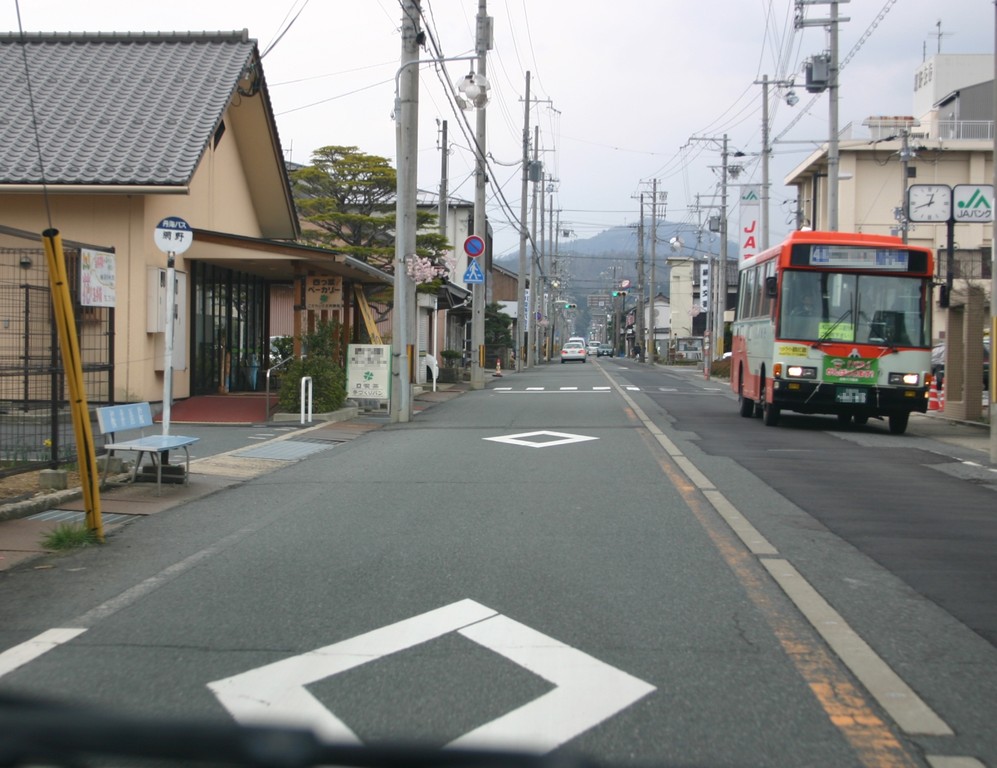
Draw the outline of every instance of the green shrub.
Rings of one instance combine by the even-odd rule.
[[[279,398],[279,408],[286,412],[301,411],[301,380],[305,377],[312,377],[313,399],[313,412],[326,413],[340,409],[346,400],[346,374],[342,362],[341,330],[338,324],[331,322],[321,322],[314,332],[302,337],[302,345],[307,357],[297,359],[288,364],[282,375],[282,383]]]

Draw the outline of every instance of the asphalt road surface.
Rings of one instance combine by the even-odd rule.
[[[487,746],[585,754],[606,765],[768,765],[997,766],[997,653],[994,478],[926,437],[890,435],[884,423],[841,429],[835,420],[785,415],[776,429],[741,417],[724,383],[704,381],[701,374],[600,360],[511,374],[419,414],[410,424],[389,425],[231,489],[124,526],[105,545],[11,571],[0,582],[0,692],[39,695],[167,718],[307,723],[325,737],[353,744],[403,740],[438,746]]]

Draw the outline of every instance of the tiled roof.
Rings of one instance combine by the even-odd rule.
[[[187,185],[231,98],[242,73],[254,63],[255,42],[245,32],[24,34],[0,33],[0,184],[145,185]],[[35,132],[32,105],[39,129]]]

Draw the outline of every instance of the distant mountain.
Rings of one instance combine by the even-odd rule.
[[[630,279],[635,286],[637,279],[637,227],[620,226],[608,229],[589,238],[561,240],[558,249],[561,263],[559,273],[564,278],[562,294],[580,301],[590,294],[610,292],[621,280]],[[667,259],[673,257],[705,259],[720,252],[720,239],[717,233],[692,228],[688,225],[659,221],[657,231],[655,280],[658,293],[669,296],[669,269]],[[518,273],[518,251],[496,257],[496,261],[502,266]],[[650,281],[651,263],[651,232],[647,231],[645,241],[645,279]],[[736,242],[728,241],[728,259],[737,259],[738,249]],[[681,246],[674,250],[669,242],[676,237],[681,241]]]

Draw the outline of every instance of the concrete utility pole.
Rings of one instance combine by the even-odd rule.
[[[545,320],[549,322],[551,318],[548,303],[548,296],[552,288],[549,278],[552,274],[546,259],[545,224],[545,195],[546,173],[541,173],[539,203],[540,207],[539,214],[539,250],[540,268],[547,280],[544,280],[543,291],[540,297],[541,312]],[[541,351],[538,359],[547,360],[547,336],[550,326],[544,326],[544,332],[541,338]]]
[[[829,60],[828,75],[829,109],[828,178],[827,207],[827,231],[838,231],[839,142],[838,113],[838,87],[839,65],[838,35],[840,23],[849,21],[849,17],[839,17],[838,4],[850,2],[850,0],[796,0],[796,16],[794,25],[797,29],[812,26],[823,26],[827,28],[829,37]],[[803,6],[818,4],[830,5],[830,17],[826,19],[803,19]]]
[[[483,238],[487,248],[482,255],[482,272],[488,275],[487,267],[491,257],[490,241],[487,236],[486,199],[486,109],[483,103],[476,109],[476,152],[477,158],[474,209],[474,233]],[[472,331],[471,390],[484,389],[484,372],[483,367],[486,293],[484,283],[473,284],[472,297]],[[491,46],[491,20],[487,15],[486,0],[479,0],[476,29],[477,75],[486,79],[486,64],[487,52]]]
[[[653,364],[656,362],[657,355],[656,344],[656,329],[657,325],[656,312],[656,246],[658,226],[657,199],[658,200],[657,181],[656,177],[652,182],[652,213],[651,256],[650,299],[649,328],[648,337],[644,342],[648,360]]]
[[[995,389],[997,389],[997,368],[994,364],[994,354],[997,349],[997,250],[992,242],[991,246],[992,272],[990,298],[990,344],[991,356],[989,394],[990,450],[990,459],[992,463],[997,463],[997,415]],[[992,161],[993,169],[993,185],[997,190],[997,130],[994,134],[993,157]],[[997,104],[997,56],[995,56],[994,89],[995,104]],[[997,7],[995,7],[995,51],[997,51]]]
[[[906,126],[901,129],[902,146],[900,152],[901,176],[901,202],[899,220],[902,240],[905,245],[908,241],[909,221],[909,214],[907,198],[907,193],[909,169],[909,162],[914,156],[909,144],[910,128]]]
[[[526,304],[527,266],[527,244],[528,240],[527,219],[527,203],[529,172],[530,74],[527,70],[525,85],[523,141],[520,220],[519,275],[517,295],[519,318],[517,324],[519,330],[518,337],[516,367],[517,371],[521,371],[530,364],[527,358],[528,339],[527,327],[535,330],[536,326]],[[531,281],[531,290],[535,284]]]
[[[531,342],[532,352],[532,364],[536,365],[540,362],[539,351],[540,323],[538,309],[542,295],[542,277],[538,278],[538,264],[539,254],[537,244],[538,187],[542,180],[542,175],[539,170],[539,125],[534,128],[534,145],[532,171],[533,177],[531,237],[531,279],[530,302],[531,324],[533,331]]]
[[[634,340],[636,344],[644,344],[644,309],[645,305],[644,298],[645,285],[644,274],[644,242],[645,238],[644,215],[644,194],[640,193],[640,212],[638,230],[637,288],[636,315],[636,324]],[[643,362],[643,353],[636,358]]]
[[[397,156],[398,160],[396,206],[396,238],[394,262],[394,293],[392,351],[392,384],[390,404],[390,418],[393,423],[410,421],[412,413],[410,318],[410,305],[414,305],[414,288],[407,272],[407,258],[416,253],[416,231],[418,111],[418,92],[419,80],[418,65],[420,0],[402,0],[402,40],[401,63],[397,77],[398,86],[395,107]]]

